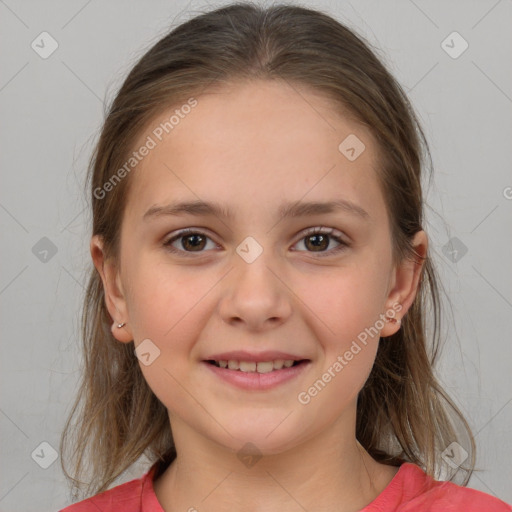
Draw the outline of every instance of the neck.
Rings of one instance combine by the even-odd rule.
[[[251,512],[260,512],[278,509],[282,512],[294,512],[300,509],[345,512],[357,512],[376,498],[395,474],[397,469],[381,465],[374,461],[356,440],[354,431],[343,431],[341,424],[334,424],[319,435],[278,454],[259,456],[241,461],[236,452],[228,449],[188,428],[173,417],[173,433],[178,455],[176,459],[154,484],[155,492],[159,501],[166,512],[207,509],[216,512],[230,511],[235,507]]]

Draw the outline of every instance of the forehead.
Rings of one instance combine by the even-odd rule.
[[[326,97],[312,90],[283,82],[258,81],[227,84],[195,97],[196,104],[192,108],[176,105],[158,115],[139,138],[138,147],[150,138],[155,145],[134,169],[132,189],[128,202],[138,214],[155,204],[168,202],[172,199],[213,199],[243,206],[249,204],[260,209],[288,200],[314,200],[322,198],[336,199],[336,195],[349,198],[368,210],[384,206],[376,178],[377,149],[371,133],[365,126],[342,114],[341,109]]]

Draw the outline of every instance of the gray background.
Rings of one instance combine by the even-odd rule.
[[[45,2],[0,0],[1,73],[0,77],[1,147],[0,221],[2,232],[0,279],[0,309],[2,328],[0,418],[0,511],[57,510],[71,502],[58,459],[45,470],[39,464],[49,463],[51,451],[42,441],[58,450],[59,438],[79,378],[79,314],[90,257],[88,251],[90,217],[83,187],[86,164],[102,121],[104,99],[110,100],[137,57],[174,25],[186,20],[202,8],[227,3],[174,1],[49,1]],[[445,334],[447,339],[439,368],[440,380],[468,418],[476,436],[479,473],[474,474],[468,485],[511,502],[512,418],[511,354],[512,248],[510,241],[512,218],[511,134],[512,78],[511,74],[512,4],[511,0],[453,1],[308,1],[302,5],[324,9],[371,41],[410,96],[429,138],[435,166],[435,181],[428,193],[427,229],[443,284],[453,303],[453,318],[446,317]],[[455,59],[447,54],[441,43],[455,30],[470,44],[467,50]],[[30,45],[45,30],[59,43],[56,51],[44,60]],[[119,482],[139,476],[145,465],[126,473]],[[461,50],[461,41],[447,39],[453,51]]]

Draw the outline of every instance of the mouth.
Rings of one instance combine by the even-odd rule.
[[[301,365],[309,362],[309,359],[294,360],[288,359],[289,360],[277,359],[278,360],[262,361],[257,362],[253,361],[225,360],[206,360],[205,362],[213,366],[239,372],[250,373],[258,373],[260,374],[269,373]]]
[[[251,392],[261,392],[270,390],[302,377],[313,362],[309,359],[278,359],[263,361],[248,361],[229,359],[207,359],[202,362],[205,367],[209,370],[214,378],[240,389]]]

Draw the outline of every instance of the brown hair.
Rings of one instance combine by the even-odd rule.
[[[250,3],[237,3],[201,14],[173,29],[143,55],[128,75],[110,107],[89,166],[88,183],[92,201],[93,233],[102,236],[107,256],[116,260],[121,222],[131,180],[128,175],[100,199],[97,192],[122,166],[148,123],[164,110],[212,87],[240,80],[283,80],[324,94],[340,109],[370,128],[382,155],[378,177],[390,217],[394,262],[417,257],[410,243],[423,224],[422,170],[425,156],[433,167],[425,135],[403,90],[362,38],[324,12],[286,4],[263,8]],[[441,306],[439,286],[429,249],[424,259],[419,288],[414,302],[403,319],[402,328],[379,345],[374,367],[358,398],[356,438],[376,461],[395,466],[407,461],[421,465],[429,475],[436,477],[442,452],[455,440],[470,454],[464,486],[468,482],[475,464],[475,444],[468,422],[437,381],[433,369],[439,351]],[[90,462],[92,479],[86,492],[94,494],[107,489],[114,480],[144,455],[167,466],[176,456],[167,411],[146,383],[134,353],[134,343],[119,343],[110,332],[111,318],[106,307],[102,281],[96,269],[92,268],[84,302],[82,322],[84,369],[78,395],[67,420],[61,440],[62,468],[77,490],[83,483],[78,479]],[[64,451],[73,446],[74,478],[69,475],[64,466]],[[72,438],[71,419],[78,413],[79,419]],[[426,323],[426,313],[431,312],[431,323]],[[433,331],[427,336],[426,327],[431,326]]]

